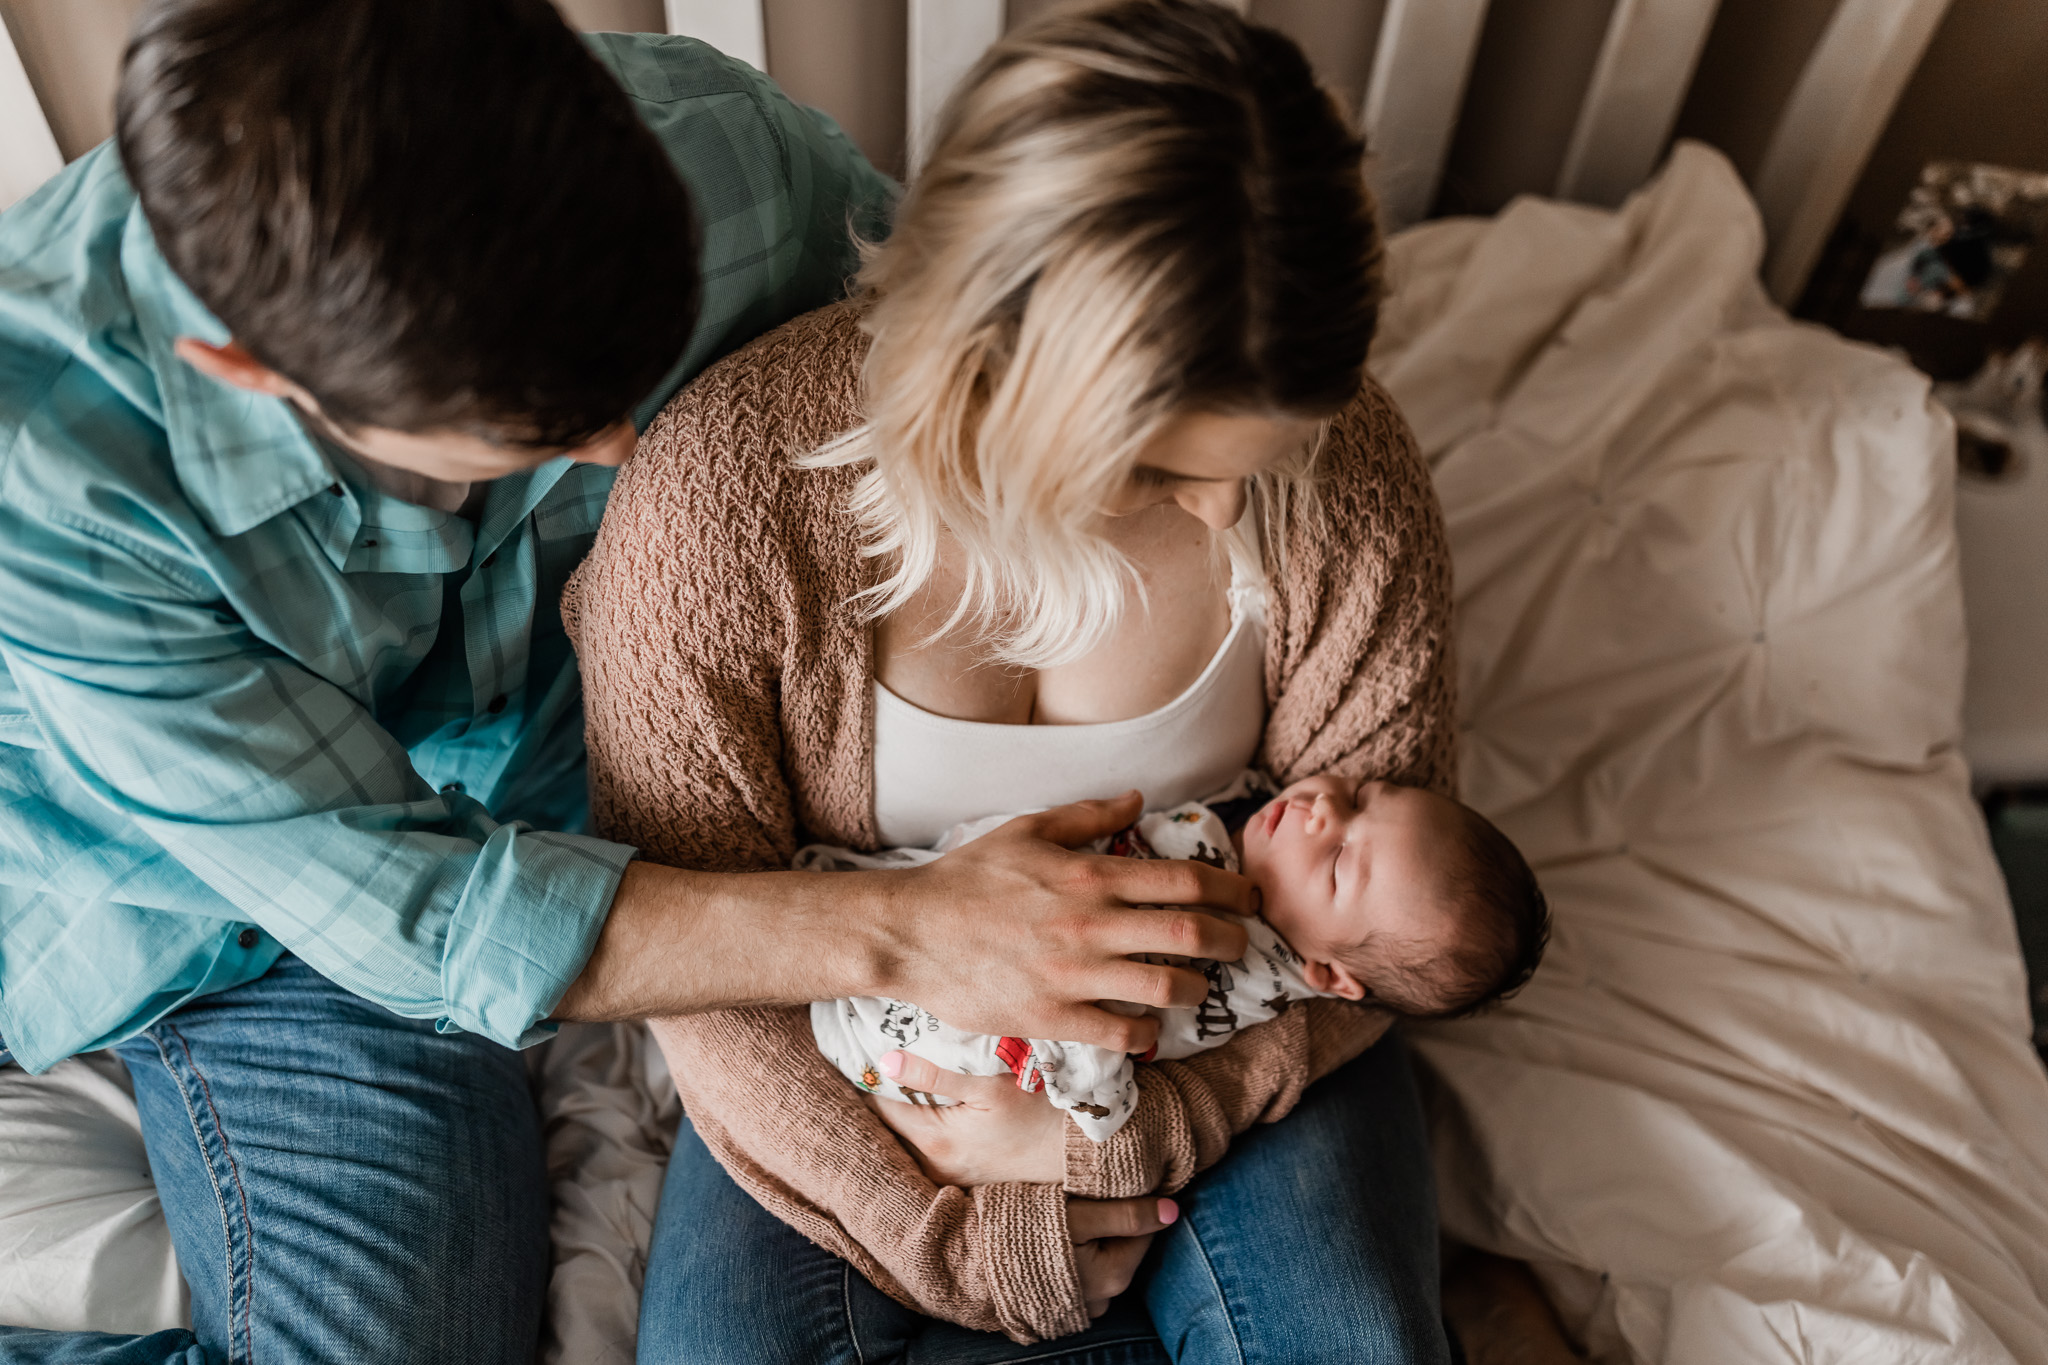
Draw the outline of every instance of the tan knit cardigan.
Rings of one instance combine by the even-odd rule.
[[[601,832],[675,867],[732,871],[783,867],[803,841],[874,849],[872,631],[847,604],[873,574],[846,508],[850,472],[796,470],[790,460],[860,422],[859,370],[866,343],[853,308],[842,303],[794,320],[710,368],[666,407],[619,478],[594,549],[567,589],[563,609],[584,673],[593,805]],[[1107,1198],[1177,1190],[1223,1154],[1234,1133],[1288,1113],[1306,1084],[1359,1053],[1385,1029],[1385,1018],[1341,1002],[1314,1002],[1195,1059],[1140,1067],[1141,1103],[1119,1135],[1100,1146],[1073,1135],[1065,1184],[937,1187],[816,1049],[804,1008],[748,1008],[655,1022],[691,1122],[728,1171],[765,1206],[902,1302],[935,1316],[1031,1342],[1086,1326],[1064,1214],[1065,1194]],[[1320,514],[1290,513],[1284,563],[1272,563],[1262,765],[1285,782],[1326,771],[1452,788],[1450,572],[1439,508],[1406,426],[1384,393],[1371,384],[1335,423],[1318,462]]]

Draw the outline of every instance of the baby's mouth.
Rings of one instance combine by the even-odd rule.
[[[1272,802],[1264,816],[1262,832],[1269,840],[1282,822],[1291,803],[1282,797]]]

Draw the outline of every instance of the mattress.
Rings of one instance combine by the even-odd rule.
[[[1754,283],[1763,240],[1755,211],[1725,160],[1684,143],[1659,178],[1617,213],[1524,199],[1493,219],[1433,222],[1394,238],[1375,371],[1406,410],[1437,476],[1456,562],[1464,792],[1530,853],[1557,916],[1551,956],[1529,989],[1492,1016],[1416,1031],[1434,1118],[1445,1225],[1456,1239],[1531,1261],[1594,1358],[1608,1362],[2048,1362],[2048,1081],[2032,1053],[2016,933],[1958,749],[1964,644],[1954,533],[1950,423],[1903,361],[1785,319]],[[0,1321],[139,1330],[174,1323],[184,1309],[116,1066],[84,1058],[38,1079],[0,1074]],[[637,1026],[573,1026],[531,1058],[548,1126],[556,1248],[547,1361],[628,1362],[646,1245],[678,1107],[657,1053]],[[15,1124],[21,1094],[49,1095],[64,1117],[39,1131]]]

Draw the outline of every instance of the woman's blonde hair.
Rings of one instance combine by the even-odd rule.
[[[905,605],[931,577],[946,533],[964,559],[965,591],[941,634],[965,622],[997,661],[1045,667],[1087,653],[1117,621],[1135,581],[1126,560],[1099,535],[1099,520],[1149,439],[1171,418],[1194,410],[1328,416],[1356,394],[1377,315],[1379,242],[1362,176],[1363,147],[1292,41],[1205,0],[1112,0],[1058,11],[993,46],[944,108],[927,163],[908,191],[887,241],[867,248],[857,286],[871,343],[862,373],[867,423],[810,456],[807,464],[867,466],[851,499],[871,553],[892,565],[863,603],[873,618]],[[1308,453],[1258,478],[1233,548],[1257,570],[1256,534],[1275,532],[1291,485],[1307,477]]]

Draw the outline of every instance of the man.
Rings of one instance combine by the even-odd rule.
[[[826,118],[791,104],[762,75],[687,40],[609,34],[579,44],[543,0],[161,0],[144,13],[123,68],[117,135],[0,219],[0,1055],[35,1072],[82,1050],[115,1047],[133,1075],[151,1161],[193,1300],[194,1331],[127,1339],[0,1330],[0,1360],[527,1360],[535,1347],[547,1256],[542,1150],[517,1053],[565,1019],[633,1018],[760,1001],[885,994],[914,999],[971,1028],[1143,1049],[1153,1025],[1097,1009],[1098,997],[1193,1004],[1203,978],[1129,960],[1140,952],[1235,957],[1242,934],[1196,912],[1131,908],[1142,902],[1248,908],[1244,883],[1204,867],[1087,858],[1060,850],[1134,816],[1133,800],[1051,812],[913,874],[717,876],[655,866],[586,834],[578,679],[556,606],[636,433],[677,387],[727,349],[836,295],[853,263],[847,229],[879,233],[891,189]]]

